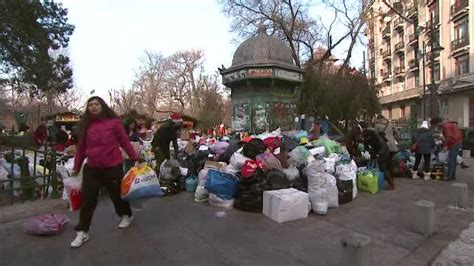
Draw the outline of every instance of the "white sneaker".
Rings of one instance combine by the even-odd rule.
[[[419,177],[418,176],[418,172],[416,171],[412,171],[412,179],[418,179]]]
[[[81,246],[83,246],[81,245],[89,240],[89,234],[83,231],[78,231],[75,239],[70,243],[71,248],[77,248]]]
[[[121,221],[119,225],[118,224],[119,229],[123,229],[129,227],[134,218],[133,216],[123,216]]]

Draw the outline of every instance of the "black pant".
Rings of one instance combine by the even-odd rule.
[[[423,157],[424,163],[424,168],[423,168],[425,172],[429,172],[430,170],[430,164],[431,154],[426,154],[416,153],[415,156],[415,163],[413,169],[413,171],[418,171],[418,168],[420,164],[421,160],[422,156]]]
[[[116,213],[120,216],[131,216],[132,214],[129,203],[121,199],[120,191],[121,187],[121,180],[124,175],[122,165],[101,169],[95,168],[91,168],[86,164],[83,170],[82,199],[80,213],[80,222],[75,228],[76,231],[83,231],[88,232],[89,230],[92,217],[98,203],[98,198],[101,187],[104,186],[107,190],[108,194],[114,205]]]

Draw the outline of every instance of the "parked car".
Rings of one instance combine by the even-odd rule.
[[[463,133],[463,141],[462,145],[463,150],[470,150],[471,152],[471,156],[474,156],[474,127],[471,127],[467,128],[461,128],[461,132]]]

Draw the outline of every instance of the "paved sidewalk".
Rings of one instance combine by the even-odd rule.
[[[92,224],[90,241],[78,250],[69,249],[69,244],[75,235],[71,224],[61,235],[50,237],[37,237],[25,235],[21,230],[22,219],[0,225],[0,265],[228,265],[336,265],[340,262],[341,238],[354,232],[370,236],[373,242],[373,265],[426,265],[432,263],[444,248],[474,221],[474,209],[462,210],[450,207],[449,191],[451,182],[396,179],[396,191],[386,191],[376,194],[359,193],[357,200],[330,211],[325,217],[312,214],[305,220],[277,224],[260,214],[247,213],[236,210],[227,211],[221,219],[214,214],[220,210],[205,203],[193,203],[191,194],[183,192],[175,196],[148,201],[145,211],[135,212],[136,219],[130,229],[117,230],[118,220],[109,201],[105,200],[100,203]],[[436,233],[429,238],[413,233],[413,205],[419,198],[436,202]],[[458,181],[468,183],[470,190],[469,204],[474,207],[474,160],[468,160],[469,168],[460,170]],[[78,215],[62,210],[67,214],[76,222]]]

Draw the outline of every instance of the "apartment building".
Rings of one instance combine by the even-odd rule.
[[[367,8],[366,12],[367,26],[369,74],[375,81],[379,89],[379,96],[384,115],[391,119],[409,118],[426,119],[436,115],[456,121],[463,127],[474,126],[474,0],[386,0],[396,11],[392,10],[381,0],[364,1]]]

